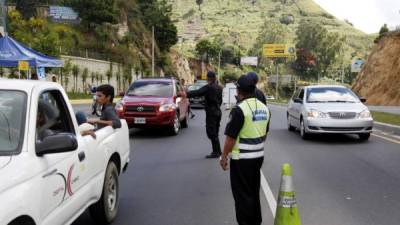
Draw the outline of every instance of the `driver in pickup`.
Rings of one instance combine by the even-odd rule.
[[[112,126],[114,129],[121,128],[121,122],[117,114],[113,105],[114,93],[114,89],[111,85],[105,84],[106,85],[101,85],[97,87],[96,91],[97,103],[101,105],[102,105],[102,112],[100,118],[101,119],[88,119],[88,123],[90,123],[94,125],[97,125],[97,129],[99,129],[103,128],[107,126]]]

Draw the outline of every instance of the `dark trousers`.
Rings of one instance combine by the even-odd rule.
[[[221,111],[215,111],[211,112],[206,112],[206,131],[207,135],[210,140],[212,145],[213,153],[217,153],[220,154],[221,150],[219,138],[219,133],[221,117]]]
[[[236,216],[239,225],[259,225],[262,223],[262,219],[260,201],[260,170],[263,163],[264,158],[255,158],[257,159],[252,159],[230,160],[230,170],[231,186],[235,202]]]

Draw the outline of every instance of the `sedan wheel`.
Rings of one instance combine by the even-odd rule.
[[[304,122],[302,119],[300,122],[300,134],[302,138],[302,139],[307,140],[309,136],[309,135],[306,131]]]
[[[287,127],[289,131],[295,131],[295,127],[291,125],[291,123],[289,115],[287,117]]]

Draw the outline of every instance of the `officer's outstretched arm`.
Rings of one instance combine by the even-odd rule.
[[[199,97],[203,96],[207,93],[208,89],[208,85],[206,85],[201,88],[197,90],[192,90],[194,91],[187,92],[187,97],[190,98],[195,97]]]

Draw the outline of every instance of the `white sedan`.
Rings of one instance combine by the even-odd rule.
[[[287,125],[289,131],[293,131],[298,128],[303,139],[307,139],[310,133],[330,133],[353,134],[358,134],[361,140],[368,140],[372,131],[373,123],[373,119],[369,110],[363,103],[365,99],[359,98],[349,89],[343,86],[331,85],[317,85],[300,88],[296,91],[289,103],[287,111]]]

